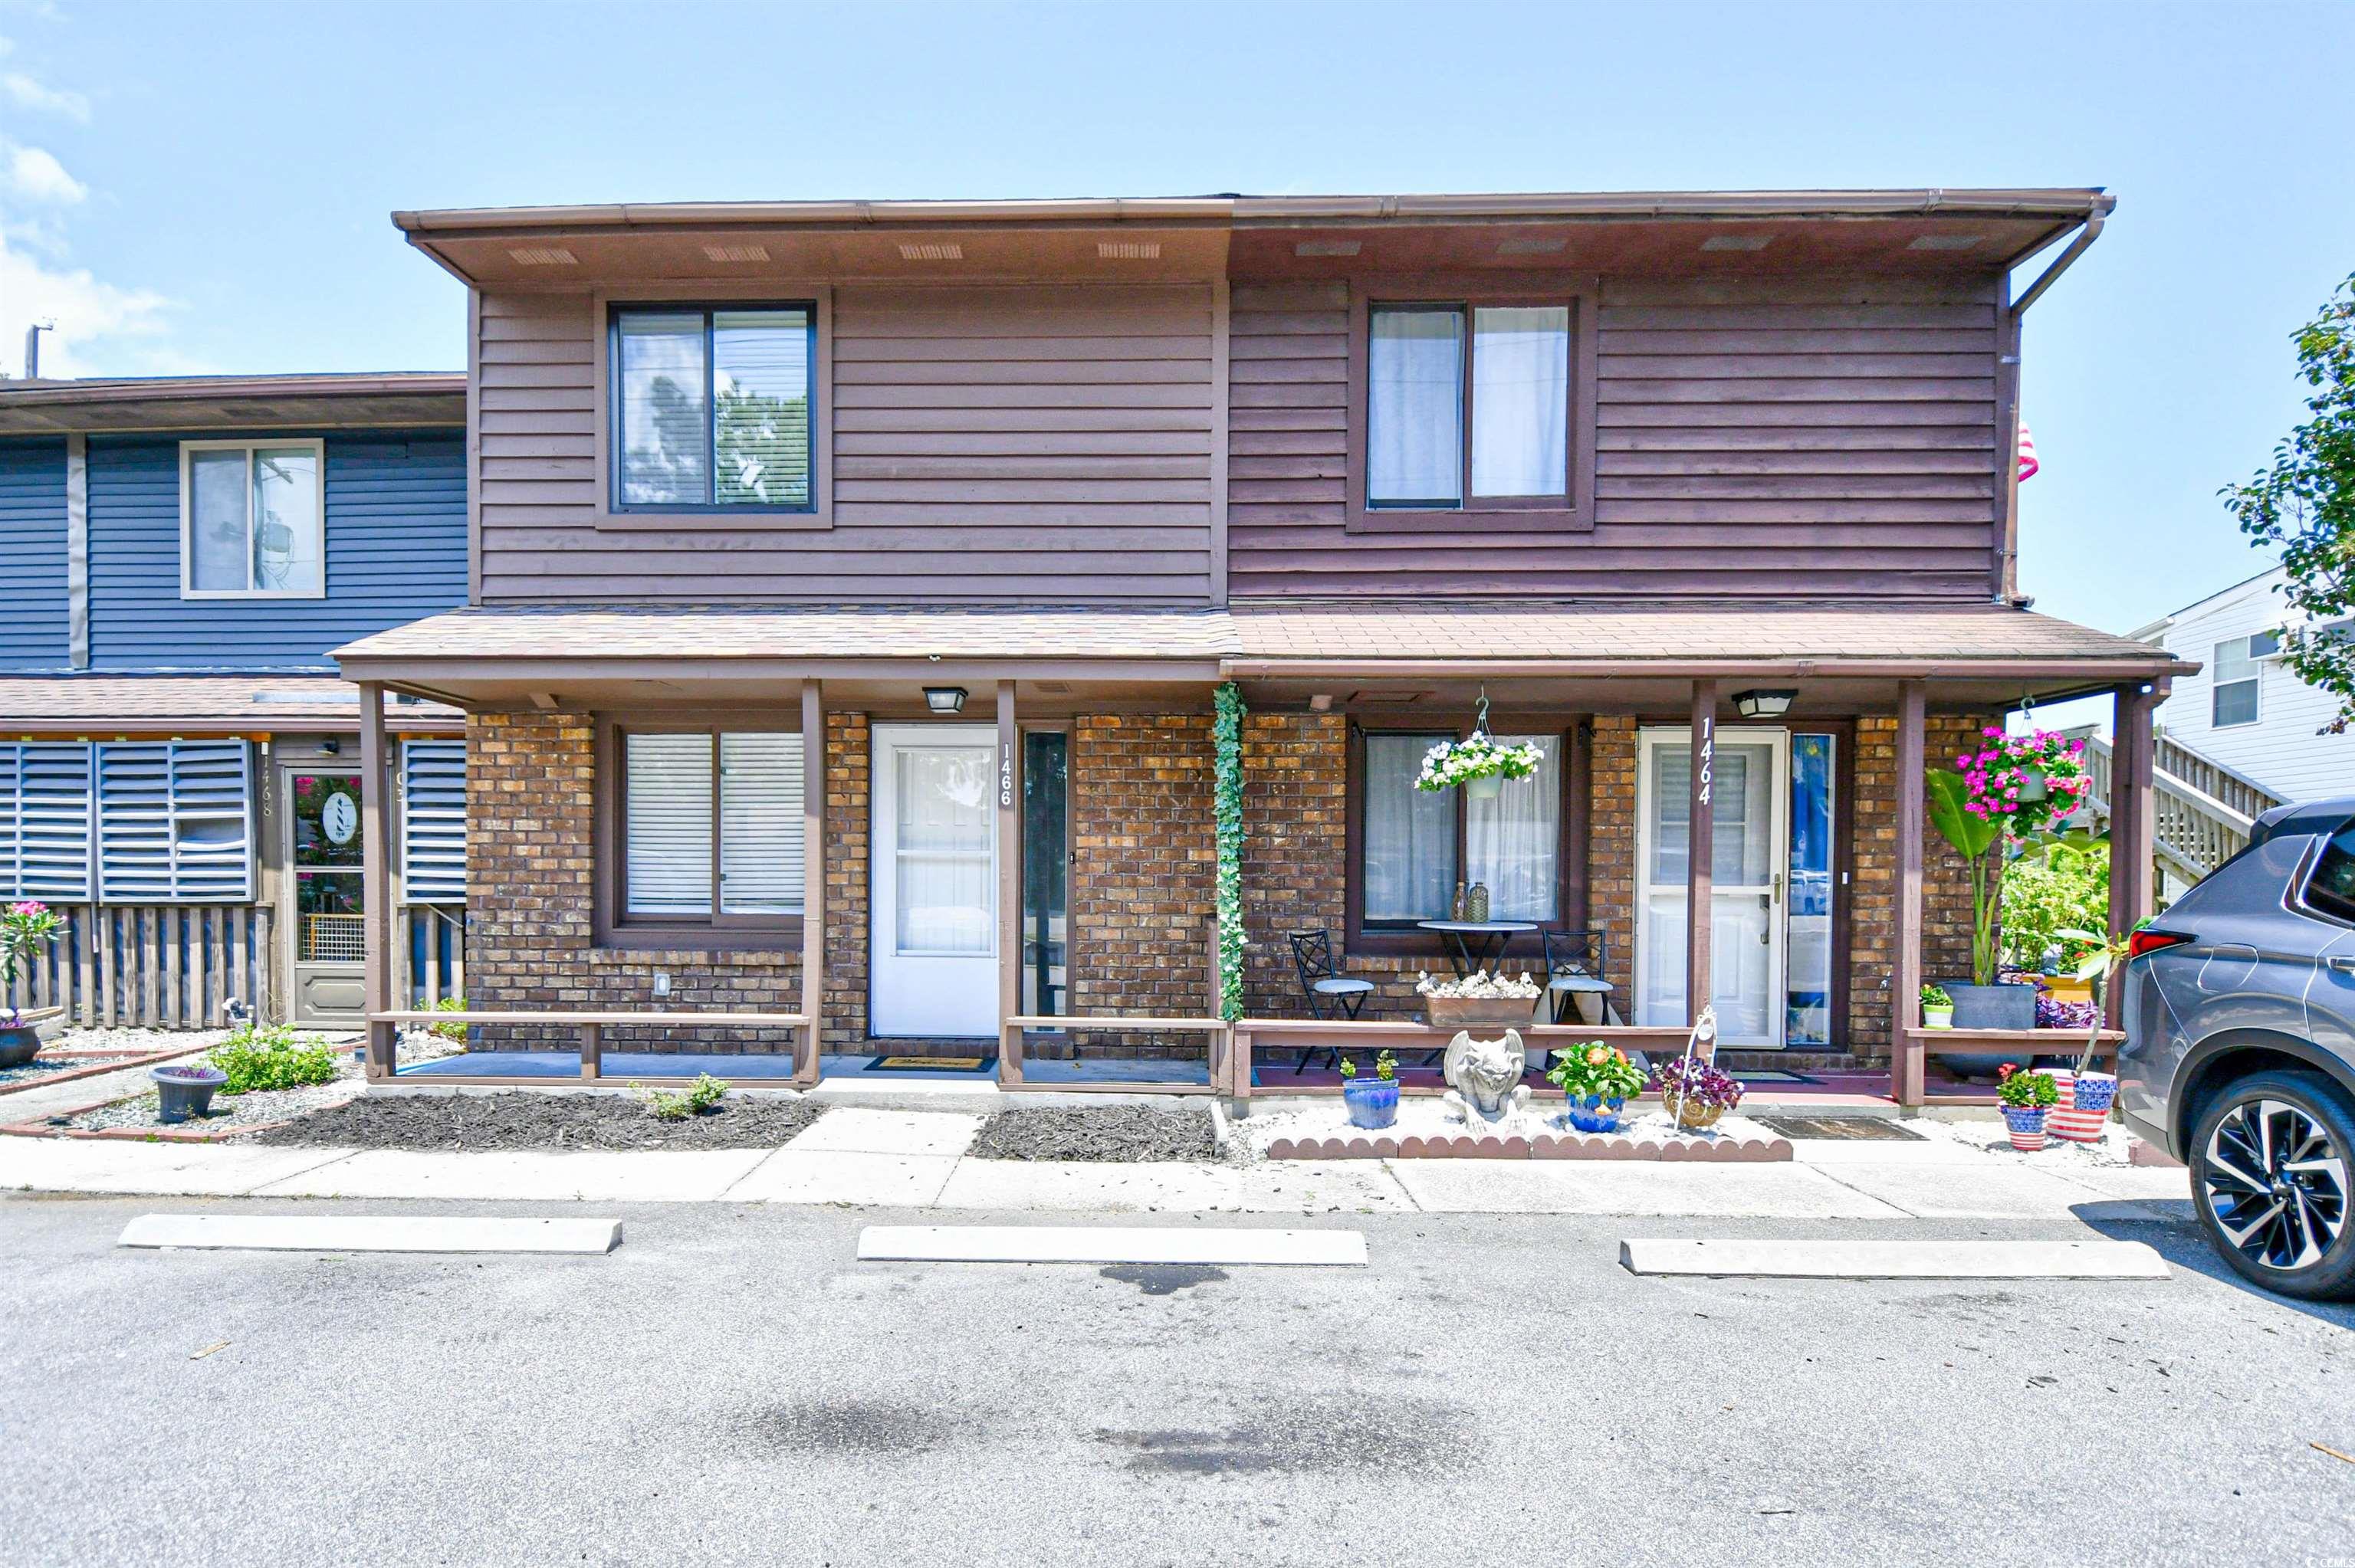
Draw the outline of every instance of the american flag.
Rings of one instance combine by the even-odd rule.
[[[2024,481],[2035,475],[2041,470],[2031,434],[2024,421],[2019,424],[2018,451],[2018,479]]]

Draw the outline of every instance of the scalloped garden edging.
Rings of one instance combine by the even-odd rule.
[[[1795,1157],[1791,1141],[1778,1137],[1650,1137],[1550,1131],[1531,1135],[1489,1133],[1433,1136],[1362,1131],[1324,1138],[1278,1138],[1267,1146],[1267,1160],[1434,1159],[1489,1159],[1591,1160],[1704,1163],[1790,1162]]]

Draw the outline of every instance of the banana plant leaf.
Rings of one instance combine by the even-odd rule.
[[[1976,861],[1989,851],[2003,832],[2000,818],[1977,816],[1965,810],[1970,797],[1969,785],[1961,774],[1948,768],[1926,769],[1928,820],[1934,830],[1967,861]]]

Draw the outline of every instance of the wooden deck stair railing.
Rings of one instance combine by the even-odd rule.
[[[2156,859],[2185,880],[2196,882],[2247,846],[2254,819],[2284,802],[2257,783],[2162,734],[2156,737],[2153,763],[2154,819],[2152,839]],[[2108,742],[2088,726],[2064,732],[2087,743],[2086,760],[2093,785],[2091,809],[2105,823],[2110,814],[2112,750]]]

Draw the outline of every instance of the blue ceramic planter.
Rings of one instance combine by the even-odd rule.
[[[1344,1082],[1343,1091],[1348,1118],[1353,1127],[1369,1129],[1385,1128],[1395,1123],[1400,1097],[1400,1086],[1396,1080],[1353,1078]]]
[[[1567,1112],[1570,1122],[1575,1129],[1582,1132],[1607,1133],[1618,1130],[1621,1121],[1624,1098],[1616,1097],[1582,1096],[1568,1099]]]

